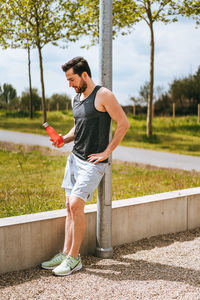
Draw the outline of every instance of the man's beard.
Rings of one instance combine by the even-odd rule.
[[[80,94],[84,92],[86,90],[87,86],[86,80],[85,82],[82,78],[81,84],[80,82],[80,87],[77,87],[78,91],[79,94],[80,92]]]

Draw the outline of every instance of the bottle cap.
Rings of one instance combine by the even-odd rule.
[[[49,125],[47,122],[43,123],[42,127],[43,126],[45,128],[49,126]]]

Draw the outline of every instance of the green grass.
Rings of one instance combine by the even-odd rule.
[[[122,145],[126,146],[157,150],[179,153],[184,154],[200,156],[200,124],[197,123],[197,117],[195,116],[178,117],[174,120],[169,117],[155,117],[153,120],[153,135],[149,140],[146,136],[146,116],[136,116],[134,117],[130,115],[129,119],[131,126],[122,142]],[[42,126],[42,117],[41,112],[37,113],[37,116],[32,120],[22,114],[16,112],[0,111],[0,128],[5,129],[39,134],[46,135],[46,133]],[[74,126],[72,112],[47,112],[47,121],[60,133],[65,134]],[[114,132],[116,125],[113,123],[113,132]]]
[[[0,112],[0,128],[22,132],[33,133],[37,134],[46,135],[46,132],[42,126],[43,122],[42,120],[42,116],[41,112],[38,112],[36,117],[31,120],[29,117],[24,117],[23,115],[19,117],[17,112],[1,111]],[[69,112],[48,112],[47,115],[48,116],[47,120],[51,126],[52,125],[59,133],[66,134],[74,125],[74,121],[73,116],[71,111]]]
[[[43,154],[37,150],[26,152],[24,147],[21,146],[16,152],[0,149],[0,158],[1,162],[0,169],[1,176],[0,183],[0,217],[6,217],[58,209],[65,208],[65,198],[63,189],[61,188],[66,160],[66,156],[47,155],[50,150],[46,150]],[[165,192],[174,190],[200,186],[200,173],[194,172],[169,170],[150,167],[142,167],[132,164],[113,164],[113,200],[123,199],[157,193]],[[92,203],[96,203],[96,192],[95,194]]]
[[[178,117],[174,120],[169,117],[155,117],[153,120],[153,136],[149,140],[146,136],[146,119],[141,117],[129,117],[129,119],[131,126],[124,139],[122,145],[133,147],[137,147],[147,149],[166,151],[171,152],[183,154],[200,156],[200,124],[197,123],[197,118],[194,116],[186,116],[184,117]]]

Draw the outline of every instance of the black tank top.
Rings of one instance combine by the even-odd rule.
[[[111,118],[107,112],[102,112],[98,111],[95,107],[95,99],[97,91],[102,87],[97,85],[92,92],[87,98],[82,101],[80,99],[80,94],[77,94],[74,99],[73,106],[73,113],[75,121],[75,133],[74,146],[72,152],[82,160],[87,160],[89,155],[95,153],[99,153],[104,151],[108,145],[109,141],[109,136],[110,124]],[[106,163],[109,160],[105,160],[100,163]]]

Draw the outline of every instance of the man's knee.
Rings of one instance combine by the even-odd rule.
[[[69,203],[70,209],[72,215],[76,215],[84,213],[84,211],[85,201],[83,199],[76,197],[78,196],[71,195],[69,199]]]
[[[66,200],[66,205],[67,215],[70,215],[71,214],[70,207],[69,197],[67,197]]]

